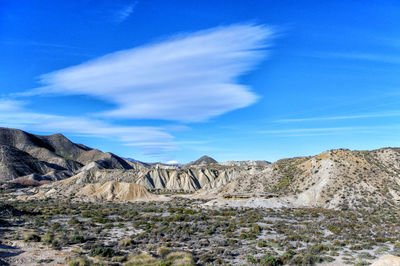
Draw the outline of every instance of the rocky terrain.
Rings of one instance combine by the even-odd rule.
[[[376,262],[379,266],[379,258],[395,264],[398,258],[389,255],[400,256],[399,228],[399,210],[379,210],[372,213],[366,210],[352,211],[344,211],[315,208],[201,208],[205,201],[180,198],[174,198],[169,201],[137,201],[133,202],[103,201],[103,189],[94,189],[100,198],[96,201],[72,201],[68,199],[55,198],[20,200],[10,199],[9,194],[0,194],[0,199],[9,203],[0,207],[0,232],[1,236],[0,251],[0,264],[11,265],[184,265],[366,265]]]
[[[368,151],[352,151],[343,149],[328,151],[315,156],[285,159],[280,160],[272,164],[257,170],[252,169],[248,175],[240,175],[231,182],[213,191],[205,192],[217,195],[223,195],[227,198],[234,198],[238,196],[245,196],[252,199],[242,201],[243,205],[250,206],[262,206],[269,207],[274,206],[303,207],[320,207],[338,209],[356,209],[363,208],[378,209],[383,207],[396,208],[400,207],[400,149],[392,148],[383,148],[378,150]],[[238,201],[231,200],[232,205],[237,205]],[[216,201],[217,205],[222,201]]]
[[[151,191],[192,192],[205,188],[215,188],[226,184],[236,177],[238,172],[243,172],[240,168],[246,165],[245,161],[238,165],[232,164],[220,165],[212,158],[205,156],[193,162],[180,166],[160,164],[148,164],[137,161],[124,159],[112,153],[104,153],[98,150],[79,144],[72,143],[65,136],[58,134],[47,136],[34,135],[17,129],[0,128],[0,182],[12,182],[22,184],[44,184],[39,181],[52,181],[65,179],[71,177],[79,184],[112,181],[134,183],[142,185]]]
[[[141,185],[151,194],[186,194],[187,197],[212,200],[206,204],[215,206],[222,205],[256,207],[319,207],[342,210],[363,208],[378,209],[383,207],[398,208],[400,201],[400,148],[386,148],[370,151],[352,151],[343,149],[327,151],[315,156],[284,159],[271,163],[264,161],[233,161],[219,163],[207,155],[185,165],[148,164],[128,161],[110,153],[104,153],[69,141],[60,135],[39,138],[43,140],[50,139],[45,156],[33,151],[45,148],[33,148],[29,145],[2,146],[9,156],[3,156],[1,171],[11,175],[2,179],[21,182],[18,173],[25,178],[40,180],[53,180],[55,175],[60,179],[64,178],[63,182],[52,182],[33,189],[29,192],[42,197],[74,197],[78,199],[82,188],[89,184],[100,186],[107,182],[122,183],[129,187],[133,184]],[[57,155],[59,170],[54,170]],[[25,147],[26,153],[14,147]],[[67,151],[71,151],[72,155],[67,155]],[[118,197],[121,201],[125,198]]]
[[[64,265],[276,265],[336,265],[351,264],[360,265],[397,263],[400,252],[400,148],[384,148],[370,151],[330,150],[314,156],[283,159],[272,163],[265,161],[238,161],[218,162],[207,155],[185,165],[170,165],[159,163],[145,163],[130,159],[126,159],[72,142],[62,135],[39,136],[15,129],[0,128],[0,243],[0,265],[35,265],[39,264]]]
[[[43,136],[31,134],[18,129],[0,128],[0,182],[15,180],[18,181],[26,180],[39,181],[46,180],[51,181],[63,179],[70,177],[82,170],[83,167],[103,169],[134,169],[143,166],[139,163],[130,162],[111,153],[104,153],[98,150],[90,148],[81,144],[77,144],[73,143],[61,134],[56,134],[48,136]]]

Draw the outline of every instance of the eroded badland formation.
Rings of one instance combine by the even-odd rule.
[[[271,163],[264,161],[232,161],[220,163],[206,156],[185,165],[148,164],[123,158],[72,142],[60,134],[45,136],[34,135],[17,129],[0,128],[0,176],[2,205],[0,209],[1,234],[0,263],[15,265],[58,264],[85,265],[211,265],[219,264],[248,265],[314,264],[333,265],[353,264],[400,265],[395,255],[400,255],[400,148],[385,148],[369,151],[332,150],[313,156],[284,159]]]

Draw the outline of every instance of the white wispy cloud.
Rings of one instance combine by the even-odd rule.
[[[388,125],[386,126],[360,126],[338,127],[332,127],[310,128],[299,128],[289,129],[267,130],[260,130],[255,133],[261,134],[272,135],[276,135],[288,137],[314,136],[323,135],[333,135],[349,133],[354,134],[364,134],[375,133],[379,132],[383,130],[398,130],[400,125]]]
[[[10,45],[17,46],[34,46],[50,48],[69,49],[77,49],[77,47],[72,46],[68,45],[55,43],[41,42],[30,40],[25,40],[10,39],[6,40],[0,40],[0,44]]]
[[[114,19],[116,23],[120,23],[127,19],[134,11],[136,6],[138,3],[138,1],[135,1],[131,3],[125,6],[124,6],[115,13],[115,17]]]
[[[6,99],[1,99],[0,97],[0,113],[1,111],[4,115],[5,112],[10,112],[14,111],[19,110],[23,107],[24,103],[23,101],[14,100]]]
[[[318,52],[307,55],[309,56],[318,58],[345,59],[358,60],[376,62],[381,63],[396,64],[400,64],[400,56],[395,55],[391,54],[366,53],[354,52],[327,52],[323,53],[323,52],[320,53]]]
[[[341,120],[362,119],[374,118],[387,117],[399,117],[400,115],[400,111],[389,111],[391,112],[371,113],[366,114],[348,115],[339,116],[319,117],[309,117],[303,118],[283,119],[277,120],[274,122],[297,122],[318,121],[322,121]]]
[[[25,39],[7,39],[5,40],[0,40],[0,45],[15,46],[23,46],[35,48],[39,48],[40,49],[35,49],[35,53],[56,54],[59,56],[61,55],[66,56],[73,56],[89,58],[93,58],[94,56],[93,54],[85,52],[82,48],[74,46],[64,44],[44,42]]]
[[[116,104],[117,109],[106,111],[100,115],[107,117],[170,120],[189,122],[202,121],[236,109],[248,106],[254,103],[258,97],[246,86],[238,83],[238,77],[253,69],[258,62],[268,54],[264,48],[268,47],[274,31],[264,26],[246,24],[220,27],[194,33],[181,35],[164,41],[113,53],[88,62],[44,75],[39,78],[44,86],[28,93],[26,95],[55,93],[56,94],[67,94],[90,95]]]
[[[66,116],[55,115],[33,112],[23,107],[25,102],[0,99],[0,125],[4,127],[17,128],[30,131],[45,132],[60,132],[81,135],[103,137],[118,141],[125,145],[132,145],[137,147],[146,155],[157,156],[176,148],[173,142],[173,136],[160,127],[140,126],[117,126],[98,119],[84,117]]]
[[[353,130],[357,128],[355,127],[338,127],[334,128],[330,127],[331,128],[300,128],[292,129],[272,130],[264,130],[258,131],[258,133],[265,134],[272,134],[291,133],[308,133],[323,132],[334,131]]]

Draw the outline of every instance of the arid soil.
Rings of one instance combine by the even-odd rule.
[[[2,193],[2,201],[8,203],[2,207],[0,228],[1,242],[0,256],[2,263],[13,265],[59,264],[82,265],[172,265],[279,265],[287,264],[302,265],[320,264],[325,265],[368,265],[376,261],[383,255],[400,255],[400,245],[399,238],[400,226],[399,211],[384,209],[375,212],[363,211],[342,211],[317,208],[246,208],[214,207],[205,205],[206,201],[180,198],[175,197],[168,201],[145,201],[128,203],[107,201],[92,202],[55,200],[54,199],[17,201],[9,197],[10,193]]]

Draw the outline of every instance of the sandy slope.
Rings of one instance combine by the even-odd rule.
[[[75,196],[85,196],[92,197],[96,199],[105,200],[125,201],[148,200],[155,200],[160,197],[149,192],[142,186],[137,184],[132,183],[118,182],[114,181],[110,181],[103,184],[100,183],[88,184],[79,191]]]
[[[372,264],[371,266],[400,266],[400,258],[392,255],[384,255]]]

